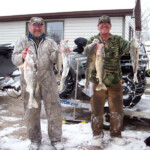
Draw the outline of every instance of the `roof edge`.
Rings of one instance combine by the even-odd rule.
[[[0,22],[4,22],[19,21],[25,21],[30,20],[30,18],[35,16],[42,17],[44,19],[54,19],[71,18],[83,18],[94,17],[98,17],[105,14],[106,15],[111,16],[109,17],[115,16],[113,17],[118,17],[128,15],[133,15],[133,9],[118,9],[116,10],[99,10],[83,11],[67,12],[51,13],[32,14],[21,15],[7,16],[0,16]]]

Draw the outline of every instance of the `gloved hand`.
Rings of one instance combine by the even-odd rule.
[[[98,39],[94,39],[91,44],[88,44],[88,48],[89,48],[93,45],[96,44],[98,49],[99,40]]]
[[[133,38],[131,42],[132,47],[137,48],[139,48],[139,44],[137,39],[135,38]]]
[[[22,51],[22,57],[25,61],[27,53],[28,52],[28,48],[26,48],[26,49]]]
[[[104,53],[102,48],[105,46],[102,44],[98,44],[97,47],[96,55],[98,56],[102,56],[103,54]]]
[[[97,44],[98,45],[99,44],[99,40],[98,39],[94,39],[92,42],[92,44]]]

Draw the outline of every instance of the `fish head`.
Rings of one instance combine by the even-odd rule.
[[[61,40],[60,45],[60,46],[63,51],[67,51],[69,47],[68,46],[68,40],[64,41],[66,40]]]
[[[140,47],[139,46],[138,40],[134,38],[133,38],[131,42],[132,46],[136,48]]]

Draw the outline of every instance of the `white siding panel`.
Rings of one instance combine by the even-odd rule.
[[[64,39],[67,40],[67,39],[69,40],[69,44],[72,49],[75,45],[73,40],[79,37],[83,37],[88,39],[92,36],[98,34],[99,32],[97,28],[97,26],[98,18],[94,17],[96,18],[75,18],[65,19],[64,22]],[[122,17],[113,17],[111,18],[112,26],[111,33],[114,34],[116,34],[122,36]]]
[[[23,21],[19,21],[17,22],[1,22],[0,25],[0,44],[11,43],[13,43],[14,44],[18,38],[24,35],[25,35],[26,27],[26,23]]]
[[[133,31],[135,35],[135,19],[133,18],[130,17],[132,16],[126,16],[125,19],[125,39],[128,40],[129,40],[129,28],[130,26],[133,30]]]
[[[69,44],[72,49],[75,46],[74,41],[77,37],[83,37],[88,39],[92,36],[98,34],[99,32],[97,28],[98,17],[93,17],[95,18],[76,18],[64,19],[64,39],[67,40],[65,39],[69,40]],[[24,35],[25,35],[26,27],[26,22],[24,21],[17,21],[15,22],[0,22],[0,44],[7,43],[15,43],[18,38]],[[112,27],[111,32],[112,34],[116,34],[122,36],[123,28],[123,24],[122,26],[123,20],[123,18],[121,17],[111,17]]]

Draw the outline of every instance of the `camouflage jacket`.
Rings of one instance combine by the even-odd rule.
[[[48,88],[52,90],[52,92],[54,88],[57,92],[57,84],[55,84],[56,88],[54,86],[48,87],[47,87],[49,83],[53,84],[56,83],[56,78],[54,74],[53,68],[53,64],[57,62],[58,51],[58,47],[56,43],[51,39],[47,37],[43,37],[40,41],[38,45],[37,44],[35,40],[29,35],[28,36],[22,37],[19,39],[17,41],[15,45],[14,50],[12,56],[12,61],[14,64],[14,65],[18,66],[18,67],[24,63],[22,56],[22,52],[25,48],[30,47],[33,54],[36,57],[37,61],[37,78],[38,82],[44,85],[44,88]],[[21,77],[21,82],[25,83],[24,76],[22,72]]]
[[[110,34],[110,37],[107,42],[104,43],[101,39],[99,34],[94,36],[89,39],[87,44],[84,50],[84,53],[87,57],[89,50],[88,45],[91,44],[94,39],[98,39],[100,43],[103,43],[104,45],[105,54],[104,61],[104,77],[103,82],[108,86],[112,86],[118,84],[118,82],[122,77],[122,75],[120,63],[120,59],[122,55],[129,53],[130,47],[130,42],[127,41],[122,38],[121,36],[115,35]],[[96,71],[95,68],[92,72],[91,79],[91,81],[97,83],[96,75]]]

